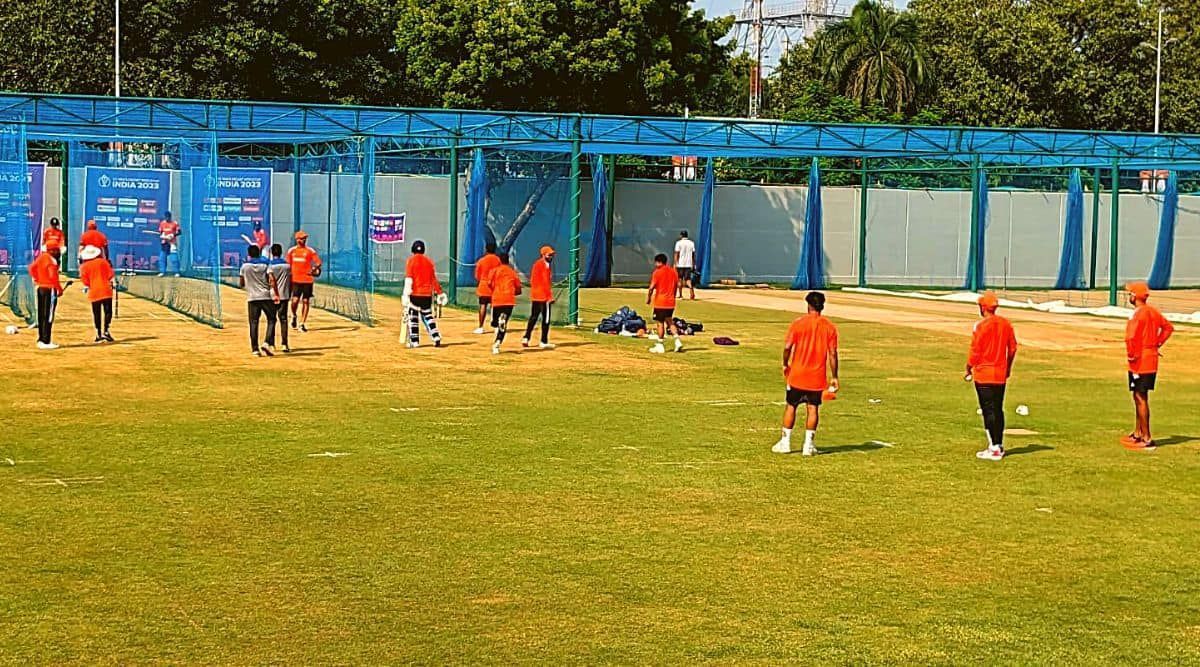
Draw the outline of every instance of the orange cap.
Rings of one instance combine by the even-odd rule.
[[[549,254],[554,254],[554,250],[550,245],[545,245],[540,248],[540,253],[543,257]]]
[[[1143,281],[1135,281],[1129,283],[1125,286],[1126,290],[1132,294],[1135,298],[1144,299],[1149,297],[1150,293],[1150,289],[1147,282]]]
[[[993,291],[988,291],[981,294],[977,301],[979,306],[987,310],[994,310],[998,308],[999,302],[997,295]]]
[[[301,231],[297,231],[295,234],[295,239],[298,240],[307,239],[309,235],[307,232]]]
[[[92,230],[97,229],[97,224],[95,220],[88,220],[86,224],[87,229],[88,229]]]

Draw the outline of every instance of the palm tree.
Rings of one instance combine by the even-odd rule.
[[[879,102],[891,110],[901,112],[909,107],[932,80],[925,44],[921,41],[917,19],[910,14],[886,7],[877,0],[860,0],[846,20],[829,26],[817,35],[814,56],[825,79],[836,87],[840,93],[864,104]]]

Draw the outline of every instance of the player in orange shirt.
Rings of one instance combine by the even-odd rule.
[[[245,241],[247,245],[256,245],[260,250],[260,254],[265,257],[266,253],[266,248],[270,244],[267,233],[264,229],[261,221],[255,220],[253,224],[252,238],[241,233],[241,238]]]
[[[49,221],[49,226],[43,231],[42,240],[42,250],[45,251],[52,245],[60,249],[65,248],[66,244],[65,235],[61,228],[60,220],[56,217],[52,217]]]
[[[485,334],[484,324],[489,308],[492,304],[492,294],[488,281],[491,271],[501,264],[496,252],[498,246],[493,242],[488,242],[485,247],[485,254],[477,260],[475,267],[475,276],[477,284],[476,292],[479,304],[478,319],[478,326],[473,333],[478,334]],[[493,328],[497,327],[498,319],[493,309],[491,324]]]
[[[38,333],[37,349],[50,350],[60,347],[52,342],[52,330],[55,300],[64,293],[64,287],[60,281],[59,267],[60,247],[51,241],[28,267],[28,271],[36,287],[36,298]]]
[[[112,266],[98,247],[88,245],[78,254],[81,262],[79,269],[80,280],[83,285],[92,309],[93,321],[96,332],[95,343],[116,342],[110,333],[110,329],[113,313],[113,304],[115,281],[115,274]]]
[[[1128,381],[1135,408],[1135,427],[1133,432],[1121,440],[1124,446],[1131,449],[1152,449],[1156,446],[1151,434],[1149,394],[1155,387],[1161,348],[1173,333],[1174,327],[1159,310],[1147,303],[1150,293],[1149,286],[1144,282],[1134,282],[1126,286],[1130,303],[1135,309],[1127,324],[1125,336],[1128,370]]]
[[[95,220],[88,220],[86,224],[86,230],[81,236],[79,246],[80,252],[89,245],[100,249],[104,258],[109,260],[109,247],[107,237],[97,229],[97,224]]]
[[[158,226],[157,233],[160,239],[159,268],[158,276],[163,276],[169,269],[169,261],[173,255],[176,259],[175,274],[177,278],[180,274],[178,254],[178,240],[182,233],[180,224],[173,220],[172,213],[167,211]]]
[[[1013,328],[1009,321],[995,313],[1000,303],[997,296],[989,291],[980,296],[977,302],[981,318],[974,327],[964,379],[974,383],[989,444],[987,448],[976,453],[977,459],[998,461],[1004,458],[1003,436],[1005,427],[1004,400],[1006,385],[1011,373],[1017,350],[1017,342]]]
[[[420,328],[422,321],[427,329],[436,347],[441,347],[443,342],[432,308],[436,296],[438,305],[445,305],[448,301],[437,278],[434,263],[425,256],[426,247],[423,241],[417,239],[412,246],[412,254],[406,263],[404,288],[402,300],[406,316],[407,341],[406,348],[418,348],[420,343]]]
[[[838,333],[834,324],[822,315],[826,298],[822,292],[810,292],[805,299],[808,305],[807,315],[792,322],[786,337],[783,358],[783,374],[787,381],[786,404],[783,420],[782,438],[771,448],[774,453],[791,453],[790,441],[799,404],[806,404],[805,439],[801,455],[810,456],[821,453],[814,446],[815,434],[819,424],[819,410],[827,389],[831,398],[839,389]]]
[[[653,306],[653,318],[656,324],[658,342],[650,349],[651,353],[661,354],[666,352],[663,343],[668,329],[674,337],[674,352],[680,352],[683,346],[678,329],[674,322],[674,311],[676,304],[676,294],[679,284],[679,273],[669,266],[667,255],[660,253],[655,256],[655,268],[650,280],[646,303]]]
[[[307,332],[307,320],[310,310],[310,304],[314,294],[314,281],[321,273],[322,262],[318,253],[307,245],[308,233],[298,230],[295,234],[296,245],[289,249],[285,256],[285,260],[291,268],[291,294],[292,328],[298,328],[303,332]]]
[[[492,296],[492,308],[493,316],[496,322],[496,334],[492,349],[493,354],[499,354],[501,345],[505,337],[508,325],[516,303],[516,297],[521,293],[522,289],[520,278],[510,264],[510,258],[508,253],[500,253],[497,257],[498,265],[490,271],[486,280],[488,288]]]
[[[528,347],[535,328],[540,317],[542,323],[539,349],[552,349],[556,347],[548,341],[551,316],[551,307],[555,300],[552,290],[552,262],[555,256],[555,251],[550,245],[541,246],[539,259],[535,261],[530,270],[530,282],[531,312],[522,342],[522,347]]]

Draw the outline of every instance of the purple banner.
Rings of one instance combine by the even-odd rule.
[[[372,213],[371,232],[371,238],[373,242],[381,244],[392,244],[405,242],[406,213]]]

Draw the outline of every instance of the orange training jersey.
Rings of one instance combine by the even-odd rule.
[[[815,313],[811,313],[794,321],[787,332],[785,346],[791,349],[789,360],[788,384],[791,388],[808,391],[823,391],[828,387],[827,370],[828,355],[831,350],[836,351],[838,344],[838,333],[835,325],[825,317]]]
[[[477,260],[475,271],[475,276],[477,283],[476,296],[492,296],[491,288],[487,284],[489,276],[493,270],[501,264],[498,256],[493,253],[488,253]]]
[[[90,302],[102,301],[114,297],[111,282],[115,276],[112,265],[102,256],[82,263],[79,269],[81,283],[88,288],[88,298]]]
[[[43,233],[43,245],[48,247],[54,245],[61,248],[65,246],[65,235],[61,230],[53,227],[47,227]]]
[[[178,222],[174,221],[168,221],[164,219],[159,223],[158,232],[163,243],[174,243],[180,233],[181,228]]]
[[[321,260],[316,251],[308,247],[294,246],[285,254],[285,261],[291,266],[291,279],[293,283],[310,284],[314,282],[312,274],[313,268],[321,266]]]
[[[654,289],[652,304],[654,309],[673,309],[676,305],[676,292],[678,285],[678,272],[667,265],[663,265],[655,270],[652,274],[649,286]]]
[[[1010,322],[1002,317],[992,314],[976,322],[970,347],[968,363],[972,368],[973,382],[983,385],[1005,385],[1009,376],[1009,358],[1015,355],[1018,346],[1013,328]]]
[[[267,234],[264,229],[253,230],[252,237],[255,245],[261,249],[265,249],[269,243]]]
[[[61,294],[62,288],[59,278],[59,269],[57,261],[50,253],[42,252],[28,267],[28,271],[33,281],[38,288],[52,289]]]
[[[80,246],[94,246],[102,249],[108,247],[108,241],[105,235],[97,230],[87,230],[81,235],[80,242]]]
[[[531,300],[537,302],[548,302],[553,300],[552,285],[552,272],[550,264],[540,257],[532,266],[530,272],[530,276]]]
[[[436,276],[435,266],[429,258],[422,254],[413,254],[406,263],[405,278],[412,278],[412,296],[429,297],[437,293],[442,293],[442,288]]]
[[[519,276],[511,266],[501,264],[492,270],[486,280],[492,297],[492,305],[496,307],[515,306],[517,294],[521,292],[521,282]]]
[[[1174,331],[1174,327],[1162,314],[1158,309],[1147,304],[1142,304],[1136,308],[1126,327],[1125,339],[1129,371],[1138,375],[1157,373],[1159,360],[1159,348],[1167,341]]]

